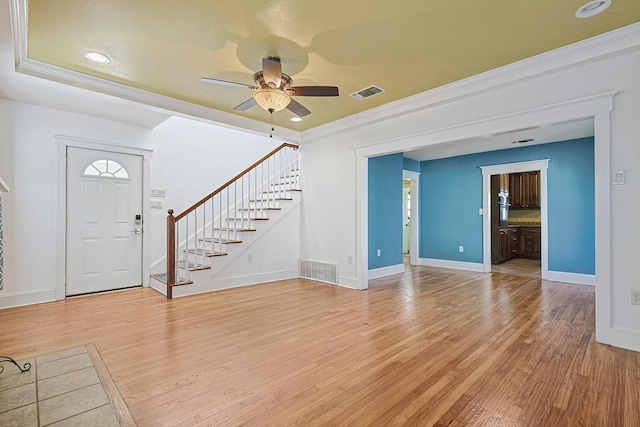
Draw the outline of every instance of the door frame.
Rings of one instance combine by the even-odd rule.
[[[483,207],[483,272],[488,273],[492,271],[491,256],[491,211],[492,205],[491,201],[490,180],[492,175],[506,174],[533,171],[540,171],[540,205],[541,227],[541,279],[548,280],[548,227],[547,184],[547,172],[549,159],[519,162],[506,164],[499,164],[487,166],[481,166],[483,187],[482,193]]]
[[[67,199],[67,147],[79,148],[131,155],[137,155],[142,157],[142,211],[143,219],[149,226],[150,175],[149,160],[153,152],[152,150],[123,146],[112,143],[62,135],[54,135],[54,141],[57,146],[56,215],[56,233],[55,286],[56,300],[65,300],[66,273]],[[149,233],[143,231],[141,266],[141,282],[143,287],[149,287],[149,275],[150,239]]]
[[[420,216],[419,207],[419,181],[420,173],[413,171],[403,169],[403,179],[407,179],[411,181],[410,187],[411,201],[410,239],[410,261],[411,265],[419,265],[419,220]]]

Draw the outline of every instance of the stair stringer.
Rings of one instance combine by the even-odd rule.
[[[210,270],[191,271],[190,278],[194,284],[173,287],[173,298],[236,287],[245,286],[277,280],[281,280],[298,277],[298,268],[300,233],[300,216],[301,192],[292,192],[292,200],[280,201],[281,210],[268,212],[269,221],[254,221],[252,226],[256,231],[242,233],[242,243],[225,245],[226,256],[214,257],[210,258]],[[251,255],[252,261],[247,261],[247,255]],[[155,288],[164,294],[167,290]]]

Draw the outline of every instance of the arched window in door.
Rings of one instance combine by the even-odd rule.
[[[127,171],[122,165],[115,161],[107,159],[101,159],[93,162],[85,168],[83,176],[112,178],[121,179],[130,179]]]

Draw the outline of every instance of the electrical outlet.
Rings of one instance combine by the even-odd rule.
[[[162,201],[150,201],[150,208],[153,209],[162,209]]]
[[[246,256],[247,262],[252,262],[252,254],[247,254],[247,258]]]
[[[636,305],[640,305],[640,289],[631,289],[630,292],[630,303]]]
[[[377,256],[380,257],[381,255],[381,249],[377,249]]]
[[[352,261],[352,257],[350,254],[347,258],[347,260],[348,264],[352,264],[353,260]]]
[[[479,215],[483,215],[484,213],[484,212],[483,208],[479,208]]]
[[[460,253],[464,252],[464,246],[459,246],[458,250],[459,250]]]

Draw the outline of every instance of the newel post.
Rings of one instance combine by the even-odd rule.
[[[173,209],[168,209],[167,226],[167,249],[166,254],[167,266],[166,282],[167,288],[166,293],[167,299],[172,299],[172,290],[173,286],[176,282],[176,261],[175,226],[176,220],[173,214]]]

